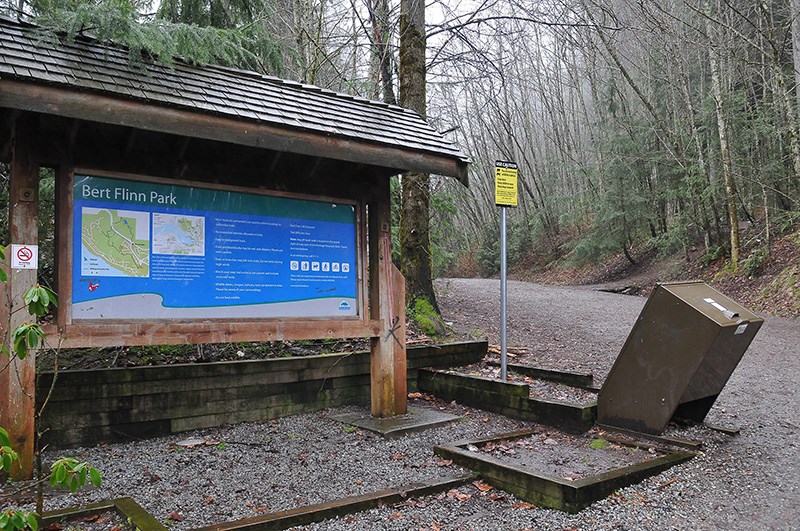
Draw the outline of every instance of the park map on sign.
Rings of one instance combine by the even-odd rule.
[[[153,253],[160,254],[195,256],[205,256],[205,217],[197,216],[179,215],[159,213],[153,213]]]
[[[101,276],[114,276],[147,277],[149,273],[149,260],[150,242],[148,237],[149,229],[149,217],[148,213],[110,209],[86,208],[82,209],[82,244],[90,255],[83,256],[82,273]]]

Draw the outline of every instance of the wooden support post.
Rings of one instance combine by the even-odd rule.
[[[21,468],[15,468],[11,475],[16,479],[31,478],[34,459],[35,400],[35,352],[31,351],[24,360],[14,359],[0,374],[0,425],[8,431],[16,451],[20,454]],[[32,149],[35,140],[30,119],[22,116],[16,123],[10,173],[9,194],[9,244],[38,244],[38,210],[39,168],[32,156]],[[4,340],[7,345],[11,331],[24,321],[33,319],[24,307],[24,293],[37,282],[37,269],[11,270],[10,265],[10,245],[7,250],[5,267],[8,274],[8,281],[0,290],[0,322]],[[6,366],[7,358],[3,355],[0,361],[0,368]]]
[[[373,416],[386,417],[407,413],[404,284],[402,276],[392,263],[391,222],[389,184],[388,180],[382,179],[375,185],[381,187],[376,200],[369,205],[369,300],[371,318],[382,323],[380,336],[371,339],[371,410]]]

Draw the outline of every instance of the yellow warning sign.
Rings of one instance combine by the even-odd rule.
[[[496,161],[495,168],[495,202],[497,206],[518,207],[518,171],[516,162],[500,161]]]

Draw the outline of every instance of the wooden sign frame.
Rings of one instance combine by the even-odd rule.
[[[60,302],[55,323],[43,326],[49,337],[58,337],[63,348],[203,343],[238,342],[354,337],[374,337],[380,335],[381,321],[369,318],[365,270],[366,228],[365,206],[363,202],[322,196],[261,190],[231,185],[221,185],[202,182],[160,178],[120,172],[80,168],[71,168],[56,175],[56,189],[58,210],[56,214],[57,231],[56,246],[57,289]],[[126,320],[85,320],[73,321],[72,314],[74,180],[76,173],[150,183],[175,185],[287,198],[346,203],[356,207],[356,240],[358,317],[244,318]]]

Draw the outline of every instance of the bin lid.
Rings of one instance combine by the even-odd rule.
[[[701,281],[662,282],[659,286],[681,300],[686,304],[723,327],[738,326],[742,323],[749,322],[763,321],[763,319],[715,289]]]

